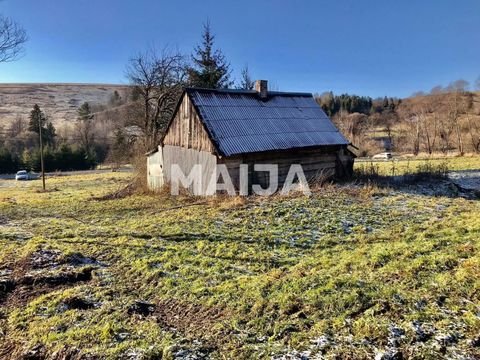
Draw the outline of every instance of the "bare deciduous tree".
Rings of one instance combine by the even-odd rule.
[[[414,134],[412,138],[413,142],[413,153],[414,155],[418,155],[420,148],[420,121],[419,116],[415,115],[414,116],[410,118],[410,123],[412,130],[412,134]]]
[[[464,154],[464,147],[461,130],[460,123],[460,115],[465,112],[465,108],[464,97],[462,96],[464,92],[465,87],[455,87],[453,92],[449,95],[447,101],[448,107],[448,111],[447,115],[456,135],[457,145],[459,153],[462,155]]]
[[[440,149],[443,154],[447,154],[450,149],[452,148],[451,139],[452,134],[454,129],[453,129],[452,125],[449,121],[448,117],[443,114],[440,117],[440,124],[439,133],[441,142],[440,143]]]
[[[23,46],[27,39],[27,35],[25,30],[19,25],[11,19],[7,17],[0,15],[0,62],[7,62],[16,60],[22,55],[23,51]]]
[[[184,63],[184,56],[176,52],[174,53],[164,50],[159,54],[153,48],[130,59],[127,69],[126,76],[134,86],[139,99],[143,104],[143,120],[138,124],[144,132],[145,136],[145,145],[147,149],[155,148],[158,144],[159,138],[161,134],[165,129],[184,86],[186,75],[186,67]]]
[[[432,102],[422,102],[413,108],[413,113],[415,129],[414,151],[417,155],[420,149],[420,144],[422,143],[426,152],[431,155],[434,151],[438,132],[438,118],[432,107]]]
[[[354,144],[360,144],[365,131],[368,126],[367,123],[368,118],[365,114],[355,113],[349,114],[345,111],[340,111],[338,115],[335,117],[335,121],[341,130],[344,135]]]
[[[25,119],[20,115],[17,115],[15,119],[11,121],[8,130],[9,136],[13,138],[17,136],[23,132],[27,129],[27,123]]]
[[[455,81],[454,81],[448,85],[446,89],[448,92],[452,92],[463,93],[468,90],[469,86],[469,82],[463,79],[459,79]]]
[[[440,94],[445,91],[444,90],[442,86],[440,85],[436,85],[438,86],[435,86],[431,89],[430,94],[434,95],[439,94]]]
[[[474,120],[470,114],[467,114],[468,129],[470,136],[472,147],[475,153],[480,153],[480,126],[479,122]]]
[[[241,76],[239,86],[238,84],[237,89],[252,90],[253,90],[255,84],[250,75],[248,65],[244,65],[246,66],[241,70]]]

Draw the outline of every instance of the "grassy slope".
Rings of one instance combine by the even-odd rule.
[[[140,195],[113,201],[92,201],[91,197],[116,189],[128,180],[123,174],[55,178],[48,183],[59,191],[38,194],[38,182],[32,182],[23,187],[0,189],[0,268],[12,268],[39,249],[58,249],[64,254],[77,252],[94,257],[108,266],[97,269],[91,282],[59,288],[24,303],[12,304],[0,310],[0,341],[14,349],[28,348],[42,342],[49,351],[75,346],[86,352],[113,358],[144,352],[153,356],[163,354],[168,358],[176,349],[198,347],[197,340],[213,348],[212,356],[224,355],[228,358],[260,358],[293,349],[303,350],[311,346],[311,340],[323,335],[336,342],[325,350],[328,355],[341,354],[342,358],[371,358],[374,353],[387,347],[393,326],[405,330],[397,345],[405,355],[430,358],[449,357],[460,354],[480,357],[480,349],[470,344],[480,329],[480,202],[457,198],[431,197],[372,189],[326,189],[308,198],[255,199],[219,202],[176,209],[171,208],[190,201]],[[157,316],[138,317],[128,314],[127,309],[137,298],[157,303]],[[64,310],[61,306],[62,301],[73,296],[96,302],[96,307],[88,310]],[[421,340],[412,325],[417,323],[433,337]],[[451,346],[443,347],[441,337],[451,334],[458,338]]]
[[[34,104],[38,104],[57,128],[63,122],[71,122],[76,120],[78,107],[84,102],[89,102],[90,105],[97,104],[107,104],[115,90],[119,92],[122,97],[126,98],[127,85],[101,84],[77,84],[73,83],[67,84],[45,83],[15,84],[0,84],[0,126],[8,127],[11,121],[15,120],[19,115],[28,122],[29,114],[32,109]]]

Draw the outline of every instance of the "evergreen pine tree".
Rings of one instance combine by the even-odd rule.
[[[40,130],[40,125],[44,130],[46,123],[46,117],[42,110],[40,108],[38,104],[35,104],[32,111],[31,110],[30,115],[28,129],[30,131],[35,132],[38,134]]]
[[[383,108],[385,108],[385,109],[389,107],[389,101],[387,97],[388,96],[385,96],[383,102]]]
[[[78,118],[76,126],[76,130],[79,137],[80,143],[82,149],[85,153],[85,157],[93,166],[96,160],[96,153],[94,147],[94,128],[93,115],[90,108],[88,102],[84,102],[77,110]]]
[[[78,117],[79,120],[83,120],[84,121],[89,119],[91,115],[91,112],[90,107],[88,102],[84,102],[78,109],[77,111]]]
[[[28,128],[28,130],[39,134],[41,125],[42,129],[42,139],[45,145],[54,146],[55,140],[56,132],[55,128],[51,122],[47,122],[47,118],[44,113],[38,105],[39,104],[35,104],[33,109],[30,114],[30,118]]]
[[[47,145],[49,145],[53,148],[55,148],[55,144],[56,130],[52,123],[53,122],[48,122],[47,126],[44,133],[42,131],[42,135],[45,134],[44,137]]]
[[[230,79],[230,65],[226,60],[221,50],[217,49],[214,49],[214,41],[215,37],[211,31],[209,21],[204,26],[202,45],[195,48],[195,54],[192,56],[193,66],[188,69],[189,82],[191,86],[206,88],[227,88],[233,85],[233,83]]]
[[[395,109],[395,103],[393,98],[390,98],[389,103],[389,109],[392,111],[396,110]]]

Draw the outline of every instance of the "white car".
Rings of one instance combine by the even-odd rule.
[[[372,155],[372,159],[382,159],[387,160],[392,159],[392,154],[389,152],[385,152],[383,153],[377,154],[373,156]]]
[[[21,170],[16,173],[15,178],[17,180],[30,180],[30,174],[25,170]]]

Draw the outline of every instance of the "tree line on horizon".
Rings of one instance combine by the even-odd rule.
[[[328,116],[332,117],[341,112],[354,113],[359,113],[367,115],[374,113],[380,113],[384,111],[394,111],[397,106],[401,104],[402,100],[401,99],[388,97],[373,99],[368,96],[362,96],[347,94],[335,95],[332,91],[326,92],[320,95],[316,94],[314,97],[317,102],[322,108]]]

